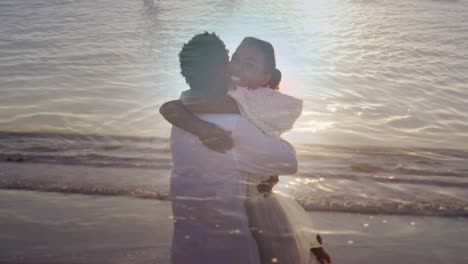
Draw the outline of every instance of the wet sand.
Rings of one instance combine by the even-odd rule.
[[[0,190],[0,263],[155,263],[168,264],[172,231],[170,202],[126,197],[85,195],[29,191]],[[342,213],[310,212],[315,226],[323,236],[325,244],[335,263],[468,263],[468,257],[464,253],[468,247],[468,218],[385,215],[371,215]]]

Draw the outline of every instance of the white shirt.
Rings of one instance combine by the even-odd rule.
[[[178,264],[187,261],[194,264],[201,263],[236,263],[259,264],[258,250],[248,225],[248,220],[245,207],[246,183],[248,174],[264,175],[293,174],[297,172],[297,160],[294,148],[287,143],[265,134],[242,116],[237,114],[201,114],[199,117],[232,132],[232,137],[235,145],[233,149],[224,154],[214,152],[203,145],[197,137],[177,127],[173,127],[171,138],[171,148],[173,159],[173,170],[171,178],[171,193],[174,216],[175,220],[172,253],[172,264]]]

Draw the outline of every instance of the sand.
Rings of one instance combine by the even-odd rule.
[[[154,263],[169,264],[169,256],[172,231],[170,202],[164,201],[126,197],[88,195],[30,191],[0,190],[0,263]],[[464,254],[468,246],[468,218],[353,214],[345,213],[311,212],[314,224],[324,238],[326,248],[336,263],[468,263],[468,257]]]

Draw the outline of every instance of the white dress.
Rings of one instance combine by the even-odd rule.
[[[275,191],[268,195],[260,194],[256,185],[270,175],[249,175],[246,205],[249,218],[249,222],[260,251],[260,257],[263,263],[289,263],[306,264],[317,263],[316,258],[310,253],[310,248],[321,247],[311,226],[311,219],[302,206],[293,198]],[[227,92],[237,103],[240,111],[243,116],[254,124],[266,134],[276,137],[280,140],[279,136],[292,128],[294,123],[302,112],[302,100],[290,96],[269,88],[262,88],[251,90],[241,87]]]

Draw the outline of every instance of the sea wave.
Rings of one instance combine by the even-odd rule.
[[[466,159],[468,152],[463,150],[333,146],[301,144],[296,146],[300,166],[298,174],[294,177],[281,176],[275,191],[294,197],[308,210],[343,211],[361,213],[388,213],[425,215],[468,216],[468,166]],[[168,139],[158,138],[142,138],[84,135],[17,133],[0,133],[0,189],[16,189],[104,195],[119,195],[151,199],[170,200],[169,189],[169,177],[172,164]]]

